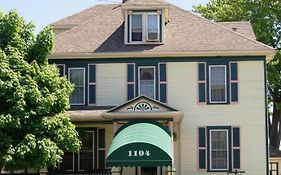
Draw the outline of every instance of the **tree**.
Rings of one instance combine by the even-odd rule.
[[[278,51],[273,60],[267,64],[268,70],[268,98],[269,102],[273,105],[273,110],[269,126],[269,130],[270,144],[275,147],[279,149],[281,134],[281,50],[281,5],[281,0],[235,0],[237,1],[229,0],[211,0],[206,6],[202,5],[194,6],[195,11],[199,12],[203,16],[209,19],[220,22],[221,21],[250,21],[252,25],[258,41],[262,42],[277,49]]]
[[[38,170],[43,167],[53,165],[61,161],[64,151],[78,151],[81,144],[78,134],[65,111],[69,108],[69,96],[73,88],[69,81],[64,77],[59,77],[59,73],[57,69],[54,65],[49,65],[47,57],[52,51],[54,35],[52,29],[48,27],[41,31],[38,35],[34,35],[34,25],[31,23],[26,23],[15,11],[0,15],[0,149],[0,174],[3,167],[8,170],[15,170],[31,168]]]

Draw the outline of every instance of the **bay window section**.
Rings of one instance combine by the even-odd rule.
[[[153,66],[145,66],[143,67],[139,67],[139,95],[144,95],[153,98],[155,98],[155,67]]]
[[[210,130],[210,170],[228,170],[228,130]]]
[[[227,102],[226,85],[226,66],[224,65],[210,65],[209,68],[209,89],[210,103],[225,103]]]
[[[74,84],[74,89],[71,95],[70,96],[70,104],[73,105],[84,105],[85,103],[85,68],[69,68],[69,79],[72,84]]]

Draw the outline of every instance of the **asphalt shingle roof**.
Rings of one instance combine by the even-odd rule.
[[[240,22],[219,22],[219,24],[225,27],[234,31],[243,35],[252,39],[256,40],[256,37],[250,22],[248,21],[242,21]]]
[[[250,51],[265,50],[269,51],[274,49],[266,45],[254,40],[253,32],[249,32],[249,24],[239,23],[219,23],[213,22],[187,11],[181,9],[169,3],[169,22],[165,25],[164,40],[164,44],[138,45],[124,45],[124,18],[122,13],[121,4],[107,5],[97,5],[81,12],[61,20],[52,24],[53,26],[66,25],[76,25],[73,28],[56,36],[54,54],[90,53],[99,53],[132,52],[175,52],[228,51]],[[137,1],[145,2],[150,0],[131,0],[126,3]],[[230,28],[238,27],[240,31],[235,32]],[[163,0],[153,0],[158,2]]]

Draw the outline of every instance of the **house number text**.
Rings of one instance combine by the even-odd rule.
[[[131,157],[143,157],[144,156],[149,157],[150,155],[150,151],[148,150],[132,150],[134,151],[131,150],[129,151],[128,152],[128,156]]]

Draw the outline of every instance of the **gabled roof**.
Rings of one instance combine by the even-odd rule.
[[[181,54],[181,56],[191,56],[189,55],[202,56],[208,55],[215,56],[224,56],[224,54],[240,55],[244,56],[251,55],[259,55],[263,56],[276,53],[274,49],[251,38],[234,31],[215,22],[210,21],[192,13],[181,9],[169,3],[169,23],[165,25],[164,40],[164,44],[154,45],[124,45],[124,21],[121,4],[115,5],[97,5],[82,12],[59,21],[53,24],[55,27],[61,25],[75,25],[77,26],[56,36],[55,47],[51,58],[62,58],[63,55],[76,58],[88,54],[90,58],[105,55],[120,57],[129,57],[141,55],[152,56],[160,55],[167,56],[170,54]],[[148,0],[132,0],[127,3],[137,1],[148,2]],[[153,0],[158,2],[159,0]]]
[[[154,99],[150,98],[146,96],[140,96],[128,101],[123,104],[103,113],[102,115],[107,119],[124,119],[122,120],[128,119],[132,120],[133,119],[159,119],[163,120],[164,119],[169,119],[167,120],[173,119],[174,122],[179,122],[181,121],[183,116],[181,112],[169,106]]]
[[[122,5],[158,5],[167,4],[167,2],[163,0],[128,0]]]
[[[173,111],[177,111],[177,110],[167,105],[149,97],[142,95],[130,100],[123,104],[112,109],[108,111],[107,112],[107,113],[120,112],[164,112]]]

